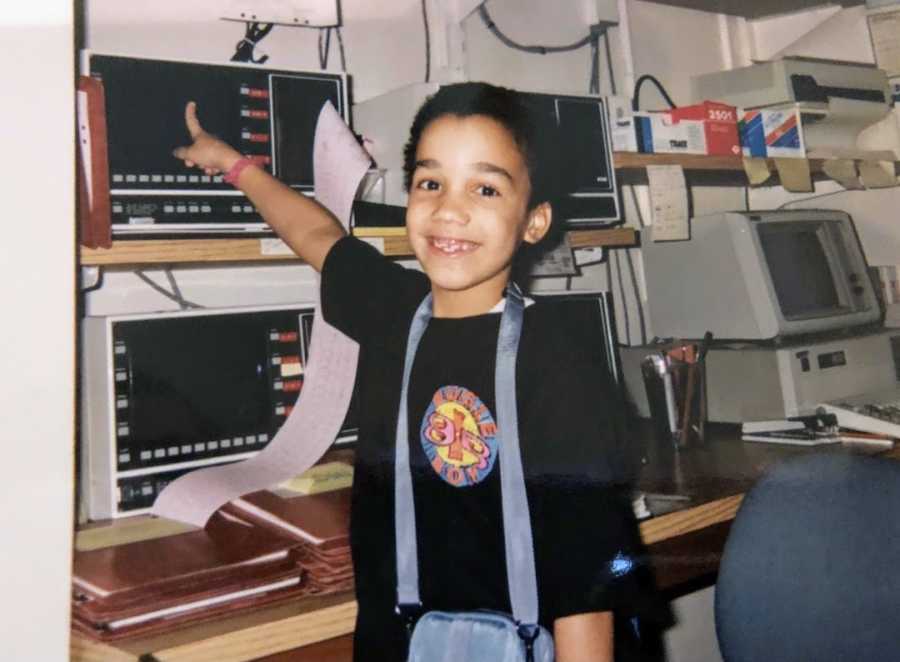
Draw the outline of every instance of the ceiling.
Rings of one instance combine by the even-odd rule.
[[[750,19],[760,18],[777,14],[784,14],[829,5],[853,6],[864,4],[864,0],[843,0],[832,2],[825,0],[650,0],[657,3],[685,8],[744,17]]]

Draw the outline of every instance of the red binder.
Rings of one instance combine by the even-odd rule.
[[[82,245],[92,248],[110,248],[112,243],[106,120],[104,90],[100,81],[88,76],[80,76],[77,87],[78,109],[78,146],[77,151],[78,211],[79,240]]]

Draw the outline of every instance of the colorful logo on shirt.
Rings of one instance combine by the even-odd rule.
[[[420,438],[423,449],[434,471],[446,482],[457,487],[465,487],[479,483],[487,477],[493,468],[498,452],[497,427],[491,412],[474,393],[462,387],[449,385],[440,388],[435,392],[422,420]]]

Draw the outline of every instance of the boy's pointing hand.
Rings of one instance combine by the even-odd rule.
[[[241,158],[241,154],[226,143],[206,132],[202,127],[197,117],[196,103],[192,101],[187,103],[185,110],[185,121],[187,129],[192,141],[192,145],[176,147],[173,151],[173,155],[184,161],[187,166],[200,168],[208,175],[215,175],[228,171],[235,162]]]

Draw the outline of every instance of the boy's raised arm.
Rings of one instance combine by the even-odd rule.
[[[245,193],[264,219],[282,240],[304,261],[318,271],[322,268],[326,255],[335,242],[346,234],[336,217],[316,201],[293,190],[270,175],[261,168],[254,165],[243,168],[235,184]],[[182,160],[190,167],[198,167],[210,176],[227,172],[243,157],[239,152],[224,142],[204,131],[198,120],[195,102],[188,102],[185,111],[185,121],[193,144],[176,148],[173,152],[174,156]]]

